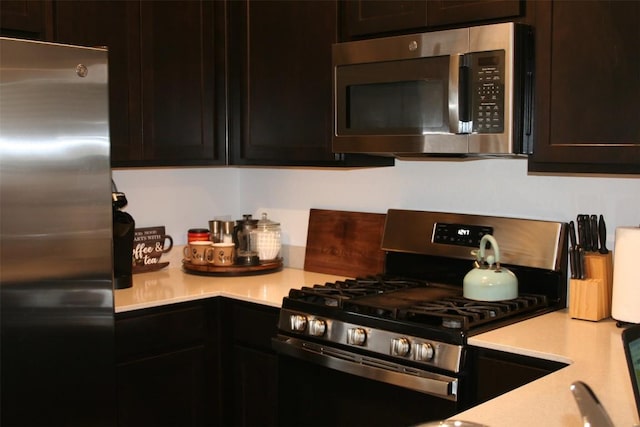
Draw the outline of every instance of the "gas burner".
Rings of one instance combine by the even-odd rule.
[[[398,290],[425,286],[424,282],[399,278],[388,279],[381,276],[369,276],[362,278],[350,279],[317,285],[310,287],[303,287],[300,289],[291,289],[289,293],[289,298],[313,304],[334,307],[343,307],[344,302],[372,295],[378,295],[390,293]]]
[[[353,284],[356,286],[365,287],[377,293],[382,293],[399,289],[419,287],[424,287],[425,283],[421,281],[405,279],[403,278],[385,278],[382,276],[371,276],[364,278],[359,278],[345,281]]]
[[[471,300],[461,297],[454,297],[433,301],[420,302],[403,311],[402,317],[415,323],[437,325],[438,323],[445,328],[467,330],[472,326],[488,323],[494,320],[529,312],[541,307],[547,307],[547,298],[540,295],[522,295],[512,300],[489,302]]]

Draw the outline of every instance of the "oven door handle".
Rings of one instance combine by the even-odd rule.
[[[276,352],[332,369],[370,379],[398,386],[453,401],[457,401],[458,379],[415,368],[409,367],[392,362],[363,355],[282,335],[272,338],[272,346]]]

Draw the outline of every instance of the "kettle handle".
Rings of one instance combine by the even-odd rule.
[[[499,247],[497,241],[491,234],[486,234],[481,238],[479,250],[480,249],[479,255],[481,260],[485,260],[485,250],[487,242],[491,243],[494,250],[494,256],[496,265],[499,269],[500,265],[500,254]]]

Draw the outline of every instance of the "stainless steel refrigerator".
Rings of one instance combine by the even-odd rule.
[[[106,50],[0,38],[0,277],[1,425],[48,426],[112,426],[117,424],[115,406],[114,316],[112,258],[112,217],[108,114],[107,56]]]

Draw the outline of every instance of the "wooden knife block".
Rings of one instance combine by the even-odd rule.
[[[587,253],[585,256],[585,273],[586,279],[570,279],[569,312],[572,318],[585,320],[596,321],[610,317],[611,313],[611,308],[613,273],[612,254]]]

